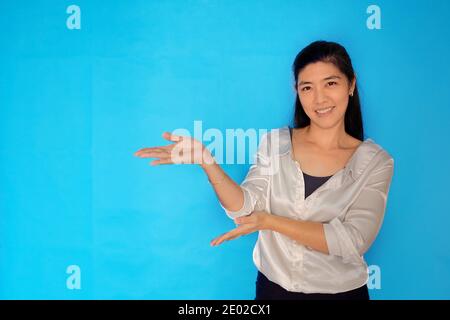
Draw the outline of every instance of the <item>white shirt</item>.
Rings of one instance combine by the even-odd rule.
[[[293,156],[289,126],[271,130],[262,137],[255,158],[244,181],[240,185],[244,194],[244,205],[239,211],[230,211],[222,207],[231,219],[249,214],[253,211],[265,211],[271,214],[299,220],[314,221],[323,223],[329,254],[322,253],[305,246],[278,232],[267,230],[260,230],[253,252],[253,260],[258,270],[268,278],[288,291],[310,293],[335,293],[353,290],[366,284],[368,280],[367,265],[363,257],[378,233],[382,223],[387,202],[387,197],[393,173],[394,159],[370,138],[362,142],[354,152],[346,166],[338,171],[304,200],[305,190],[303,176],[300,166]]]

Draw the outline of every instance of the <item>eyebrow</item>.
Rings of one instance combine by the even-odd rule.
[[[341,77],[336,75],[332,75],[332,76],[327,77],[322,80],[323,81],[329,80],[332,79],[341,79]],[[311,82],[305,81],[300,81],[299,85],[310,84],[311,84]]]

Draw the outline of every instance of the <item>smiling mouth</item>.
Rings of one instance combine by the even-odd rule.
[[[334,106],[326,108],[324,108],[315,110],[315,112],[319,115],[325,115],[331,113],[331,111],[336,107]]]

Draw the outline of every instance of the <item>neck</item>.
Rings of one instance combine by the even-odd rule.
[[[328,128],[322,128],[316,125],[312,122],[305,128],[306,138],[309,142],[313,143],[319,147],[324,150],[331,150],[343,147],[345,144],[347,133],[346,135],[344,122],[343,121],[335,126]]]

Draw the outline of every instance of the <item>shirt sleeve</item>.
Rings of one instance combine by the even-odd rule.
[[[240,187],[243,191],[244,201],[243,205],[239,210],[235,211],[227,210],[219,201],[219,203],[230,219],[234,219],[242,216],[249,215],[252,211],[259,210],[265,210],[265,204],[267,200],[271,173],[270,160],[270,133],[266,133],[262,137],[256,153],[254,156],[254,162],[250,167],[248,172]]]
[[[380,229],[383,220],[387,202],[387,198],[393,174],[394,160],[390,158],[372,171],[367,182],[354,202],[349,208],[343,219],[340,217],[336,217],[328,223],[324,223],[324,231],[329,252],[332,255],[341,256],[346,263],[361,263],[363,260],[362,256],[369,248],[375,239]]]

